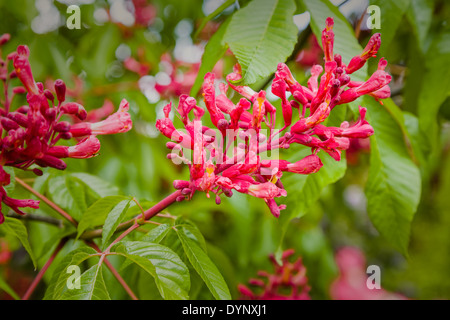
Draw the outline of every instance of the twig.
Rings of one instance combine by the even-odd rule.
[[[146,221],[156,216],[160,212],[175,202],[177,197],[181,195],[181,190],[177,190],[143,213],[130,220],[126,221],[122,223],[117,227],[116,231],[122,231],[127,229],[134,224],[136,218],[144,216]],[[79,238],[85,240],[90,240],[94,238],[97,238],[102,236],[103,229],[96,229],[94,230],[89,230],[83,233]]]
[[[57,212],[67,220],[73,224],[75,226],[79,225],[78,224],[70,215],[63,210],[57,205],[46,197],[38,192],[33,188],[19,178],[15,177],[16,182],[18,183],[27,190],[38,198],[44,202]]]
[[[61,239],[58,245],[48,260],[33,280],[23,297],[22,300],[28,300],[31,296],[34,291],[41,280],[43,276],[57,255],[61,250],[67,242],[67,238],[62,238],[64,239]]]
[[[109,269],[118,281],[133,300],[138,300],[137,296],[134,293],[125,281],[114,267],[102,252],[98,246],[92,241],[85,241],[86,244],[90,246],[95,250],[100,253],[102,253],[101,259]]]
[[[43,216],[29,213],[24,215],[20,215],[14,212],[11,212],[7,214],[9,217],[18,218],[16,219],[35,221],[42,222],[57,226],[58,228],[62,228],[63,226],[63,221],[52,217]]]

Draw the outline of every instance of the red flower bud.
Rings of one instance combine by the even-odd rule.
[[[59,79],[55,81],[54,85],[57,98],[59,102],[63,102],[65,101],[66,87],[65,83],[60,79]]]
[[[61,121],[54,126],[54,130],[57,132],[66,132],[70,131],[71,126],[69,122],[65,121]]]

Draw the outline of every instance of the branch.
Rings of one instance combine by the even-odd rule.
[[[63,221],[52,217],[38,215],[29,213],[24,215],[20,215],[14,212],[10,212],[7,216],[23,220],[35,221],[42,222],[57,226],[59,228],[63,228]]]
[[[45,273],[54,260],[57,255],[61,250],[67,242],[67,238],[62,238],[64,239],[61,239],[58,245],[48,260],[33,280],[23,297],[22,300],[27,300],[29,299]]]
[[[16,182],[38,198],[48,205],[62,216],[67,220],[73,224],[75,226],[79,225],[78,224],[70,215],[53,202],[30,186],[19,178],[15,177]]]
[[[135,217],[134,218],[122,223],[117,227],[116,231],[123,231],[129,228],[134,224],[136,219],[143,215],[145,216],[145,221],[150,219],[157,215],[160,212],[175,202],[177,197],[181,195],[181,190],[177,190],[168,196],[152,207],[147,210],[142,214],[140,214]],[[83,233],[79,238],[85,240],[90,240],[94,238],[97,238],[102,236],[103,229],[96,229],[94,230],[89,230]],[[76,236],[75,234],[72,236]]]
[[[102,253],[101,260],[99,261],[103,261],[118,281],[133,300],[138,300],[137,296],[134,293],[125,281],[114,267],[102,252],[98,246],[92,241],[86,241],[84,242],[95,250],[100,253]]]

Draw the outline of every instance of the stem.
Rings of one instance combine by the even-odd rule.
[[[30,286],[27,290],[22,299],[23,300],[28,300],[41,280],[43,276],[51,264],[54,260],[56,256],[64,246],[67,242],[67,238],[62,238],[64,239],[61,239],[58,245],[48,260],[36,276]]]
[[[33,214],[27,213],[29,214],[24,215],[20,215],[14,212],[12,212],[8,214],[8,216],[19,219],[25,220],[42,222],[57,226],[58,228],[62,228],[63,226],[63,221],[61,220],[50,217]]]
[[[16,177],[16,181],[26,189],[43,201],[60,214],[75,226],[78,224],[70,215],[50,200],[43,195],[38,192],[20,179]],[[84,242],[93,248],[98,252],[102,254],[100,261],[105,263],[112,273],[127,292],[133,300],[138,300],[136,296],[129,287],[114,267],[106,258],[106,256],[94,242],[90,241],[91,242],[86,241]],[[66,241],[64,237],[61,241],[59,245],[55,251],[42,269],[38,274],[31,285],[24,297],[24,300],[28,299],[41,279],[43,275],[53,261],[56,255],[62,248]],[[124,233],[123,237],[134,229],[130,229],[127,233]],[[116,239],[115,243],[120,240]]]
[[[113,241],[107,248],[104,252],[104,254],[108,254],[113,246],[114,245],[121,240],[130,233],[134,230],[140,226],[136,221],[135,224],[134,224],[126,230]]]
[[[63,210],[57,205],[46,197],[38,192],[33,188],[20,179],[16,177],[15,178],[16,182],[18,183],[27,190],[38,198],[44,202],[57,212],[67,220],[73,224],[75,226],[79,225],[78,224],[68,213]]]
[[[85,241],[86,243],[87,244],[95,250],[100,253],[102,253],[102,255],[99,262],[104,262],[106,266],[107,266],[114,276],[118,281],[133,300],[138,300],[137,296],[134,293],[125,281],[114,267],[107,258],[105,254],[101,252],[100,248],[92,241]]]
[[[181,190],[177,190],[143,213],[139,215],[132,219],[122,223],[117,227],[116,231],[122,231],[127,229],[131,227],[134,223],[136,218],[144,216],[145,220],[149,220],[155,216],[160,212],[175,202],[177,197],[181,195]],[[83,233],[80,237],[80,239],[89,240],[94,238],[101,237],[103,229],[97,229],[95,230],[90,230]]]

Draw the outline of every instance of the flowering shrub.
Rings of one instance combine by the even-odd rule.
[[[393,299],[446,297],[449,286],[446,275],[448,264],[448,196],[449,184],[448,138],[448,33],[442,26],[449,5],[420,0],[405,4],[380,2],[381,15],[372,17],[363,5],[358,9],[352,0],[337,6],[329,0],[274,0],[178,2],[155,0],[84,1],[69,17],[65,1],[26,1],[0,3],[0,29],[7,33],[0,37],[0,77],[4,86],[0,98],[0,299],[73,299],[226,300]],[[369,290],[366,257],[380,264],[383,289]],[[270,252],[280,252],[280,257],[269,255],[273,268],[261,266]],[[21,8],[24,3],[39,10],[38,16]],[[348,248],[337,250],[341,245],[365,248],[364,253]],[[381,30],[366,29],[378,18]]]

